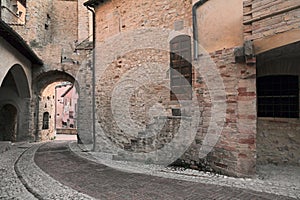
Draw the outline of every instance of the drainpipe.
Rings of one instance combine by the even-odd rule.
[[[89,5],[85,5],[87,9],[91,12],[92,12],[92,16],[93,32],[93,46],[92,69],[92,122],[93,120],[92,125],[93,143],[92,151],[95,151],[96,145],[96,127],[95,125],[96,121],[95,104],[95,78],[96,80],[95,73],[95,41],[96,36],[95,23],[95,12]]]
[[[209,0],[201,0],[197,2],[193,5],[192,11],[193,25],[193,32],[194,48],[194,60],[198,60],[198,40],[199,38],[198,33],[197,16],[197,9],[201,6],[206,2]]]

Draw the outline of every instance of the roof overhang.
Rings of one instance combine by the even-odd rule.
[[[27,58],[34,64],[39,65],[43,65],[43,61],[39,58],[31,48],[24,40],[20,35],[9,26],[1,19],[0,20],[0,37],[2,37],[18,51]]]

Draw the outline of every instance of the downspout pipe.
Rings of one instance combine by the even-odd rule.
[[[198,43],[199,37],[198,32],[197,15],[197,9],[209,0],[201,0],[197,2],[193,5],[192,10],[193,26],[193,32],[194,48],[194,60],[198,60],[198,52],[199,54]]]
[[[92,151],[94,152],[96,148],[96,121],[95,98],[95,88],[96,84],[95,83],[96,79],[95,72],[95,55],[96,33],[95,24],[96,22],[95,17],[95,13],[94,9],[93,9],[88,5],[86,5],[84,4],[89,11],[92,12],[92,16],[93,40],[93,50],[92,61],[93,59],[92,66],[92,126],[93,144]]]

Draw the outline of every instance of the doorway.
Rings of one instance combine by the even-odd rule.
[[[10,104],[7,104],[0,108],[0,141],[8,141],[15,142],[17,138],[17,111],[16,107]]]

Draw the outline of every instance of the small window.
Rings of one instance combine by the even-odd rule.
[[[43,115],[43,124],[42,129],[49,129],[49,112],[45,112]]]
[[[69,111],[69,117],[70,119],[74,119],[74,111]]]
[[[269,76],[259,77],[257,80],[258,112],[258,117],[267,117],[290,118],[299,118],[299,81],[298,76],[286,75],[281,75],[277,76]]]
[[[178,36],[171,40],[170,45],[170,51],[171,49],[170,58],[170,67],[172,70],[170,71],[171,87],[171,100],[190,100],[192,97],[192,75],[191,52],[191,40],[190,36],[184,35],[180,35],[182,36]]]

